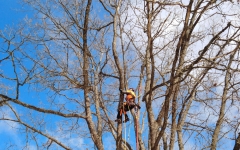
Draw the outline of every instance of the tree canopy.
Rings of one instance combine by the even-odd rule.
[[[129,1],[115,0],[111,1],[101,0],[21,0],[21,4],[25,6],[31,10],[32,17],[27,17],[17,26],[9,27],[4,30],[0,31],[1,48],[0,53],[0,125],[4,125],[7,132],[13,130],[21,137],[21,144],[14,142],[14,136],[4,145],[6,149],[96,149],[101,150],[105,149],[130,150],[138,148],[139,150],[208,149],[214,150],[219,149],[240,149],[239,135],[240,87],[240,5],[237,1],[227,0],[144,0]],[[129,112],[131,121],[124,124],[115,122],[117,111],[124,101],[124,95],[119,93],[119,89],[127,89],[134,88],[136,93],[135,102],[142,107],[136,113],[134,109]]]

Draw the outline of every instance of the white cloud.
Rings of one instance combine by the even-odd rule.
[[[1,107],[0,108],[0,138],[2,138],[1,134],[2,135],[6,135],[4,137],[6,141],[7,137],[12,143],[18,146],[22,145],[21,143],[21,139],[19,138],[18,129],[19,127],[20,129],[20,125],[18,123],[11,121],[3,120],[6,119],[14,119],[14,117],[11,111],[8,107],[3,106]]]
[[[6,107],[2,106],[0,110],[0,117],[1,121],[0,122],[0,133],[4,133],[2,132],[14,135],[17,133],[16,129],[20,126],[16,123],[11,121],[9,121],[4,120],[4,118],[7,119],[12,119],[14,118],[12,113],[11,110]]]
[[[48,131],[48,134],[53,137],[57,140],[61,142],[66,146],[70,147],[72,149],[85,150],[87,145],[82,137],[78,136],[73,136],[73,133],[64,131],[57,127],[55,131]]]

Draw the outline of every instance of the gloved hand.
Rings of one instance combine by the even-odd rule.
[[[119,88],[119,90],[122,94],[122,89]]]

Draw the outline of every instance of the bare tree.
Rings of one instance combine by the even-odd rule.
[[[136,147],[140,150],[150,149],[154,150],[163,149],[174,150],[178,145],[178,149],[226,149],[224,142],[230,145],[236,141],[235,150],[238,146],[238,138],[233,136],[239,131],[239,98],[240,81],[239,74],[239,13],[239,4],[228,0],[220,1],[199,0],[177,1],[171,0],[147,1],[107,1],[77,0],[73,1],[61,0],[32,1],[28,0],[23,0],[24,4],[31,8],[35,15],[14,29],[7,29],[0,34],[2,44],[0,60],[1,69],[0,74],[1,86],[0,95],[0,103],[1,121],[14,123],[18,125],[18,131],[26,135],[25,144],[21,147],[28,149],[32,143],[39,149],[78,149],[83,146],[87,149],[126,149],[130,150]],[[137,90],[136,103],[142,107],[136,112],[132,109],[133,123],[126,126],[136,127],[131,132],[132,139],[128,140],[124,138],[123,132],[126,128],[124,124],[114,122],[117,111],[124,101],[124,95],[119,93],[119,89],[126,89],[132,86]],[[39,93],[39,99],[31,100],[31,95],[22,94],[28,88],[30,94]],[[77,141],[86,141],[87,146]],[[6,109],[11,113],[6,115]],[[21,115],[22,109],[26,115]],[[54,118],[51,122],[49,118]]]

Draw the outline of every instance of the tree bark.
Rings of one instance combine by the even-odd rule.
[[[231,67],[234,57],[236,53],[239,49],[239,44],[238,44],[233,52],[233,54],[231,54],[229,60],[228,65],[226,69],[226,73],[224,83],[224,87],[223,91],[221,104],[219,113],[220,113],[217,121],[216,126],[213,133],[211,146],[211,150],[215,150],[217,149],[217,145],[219,133],[223,122],[224,120],[225,113],[225,109],[228,97],[227,95],[229,87],[229,83],[231,79]]]
[[[236,140],[235,139],[235,144],[233,150],[240,150],[240,133],[238,133],[238,136]]]

